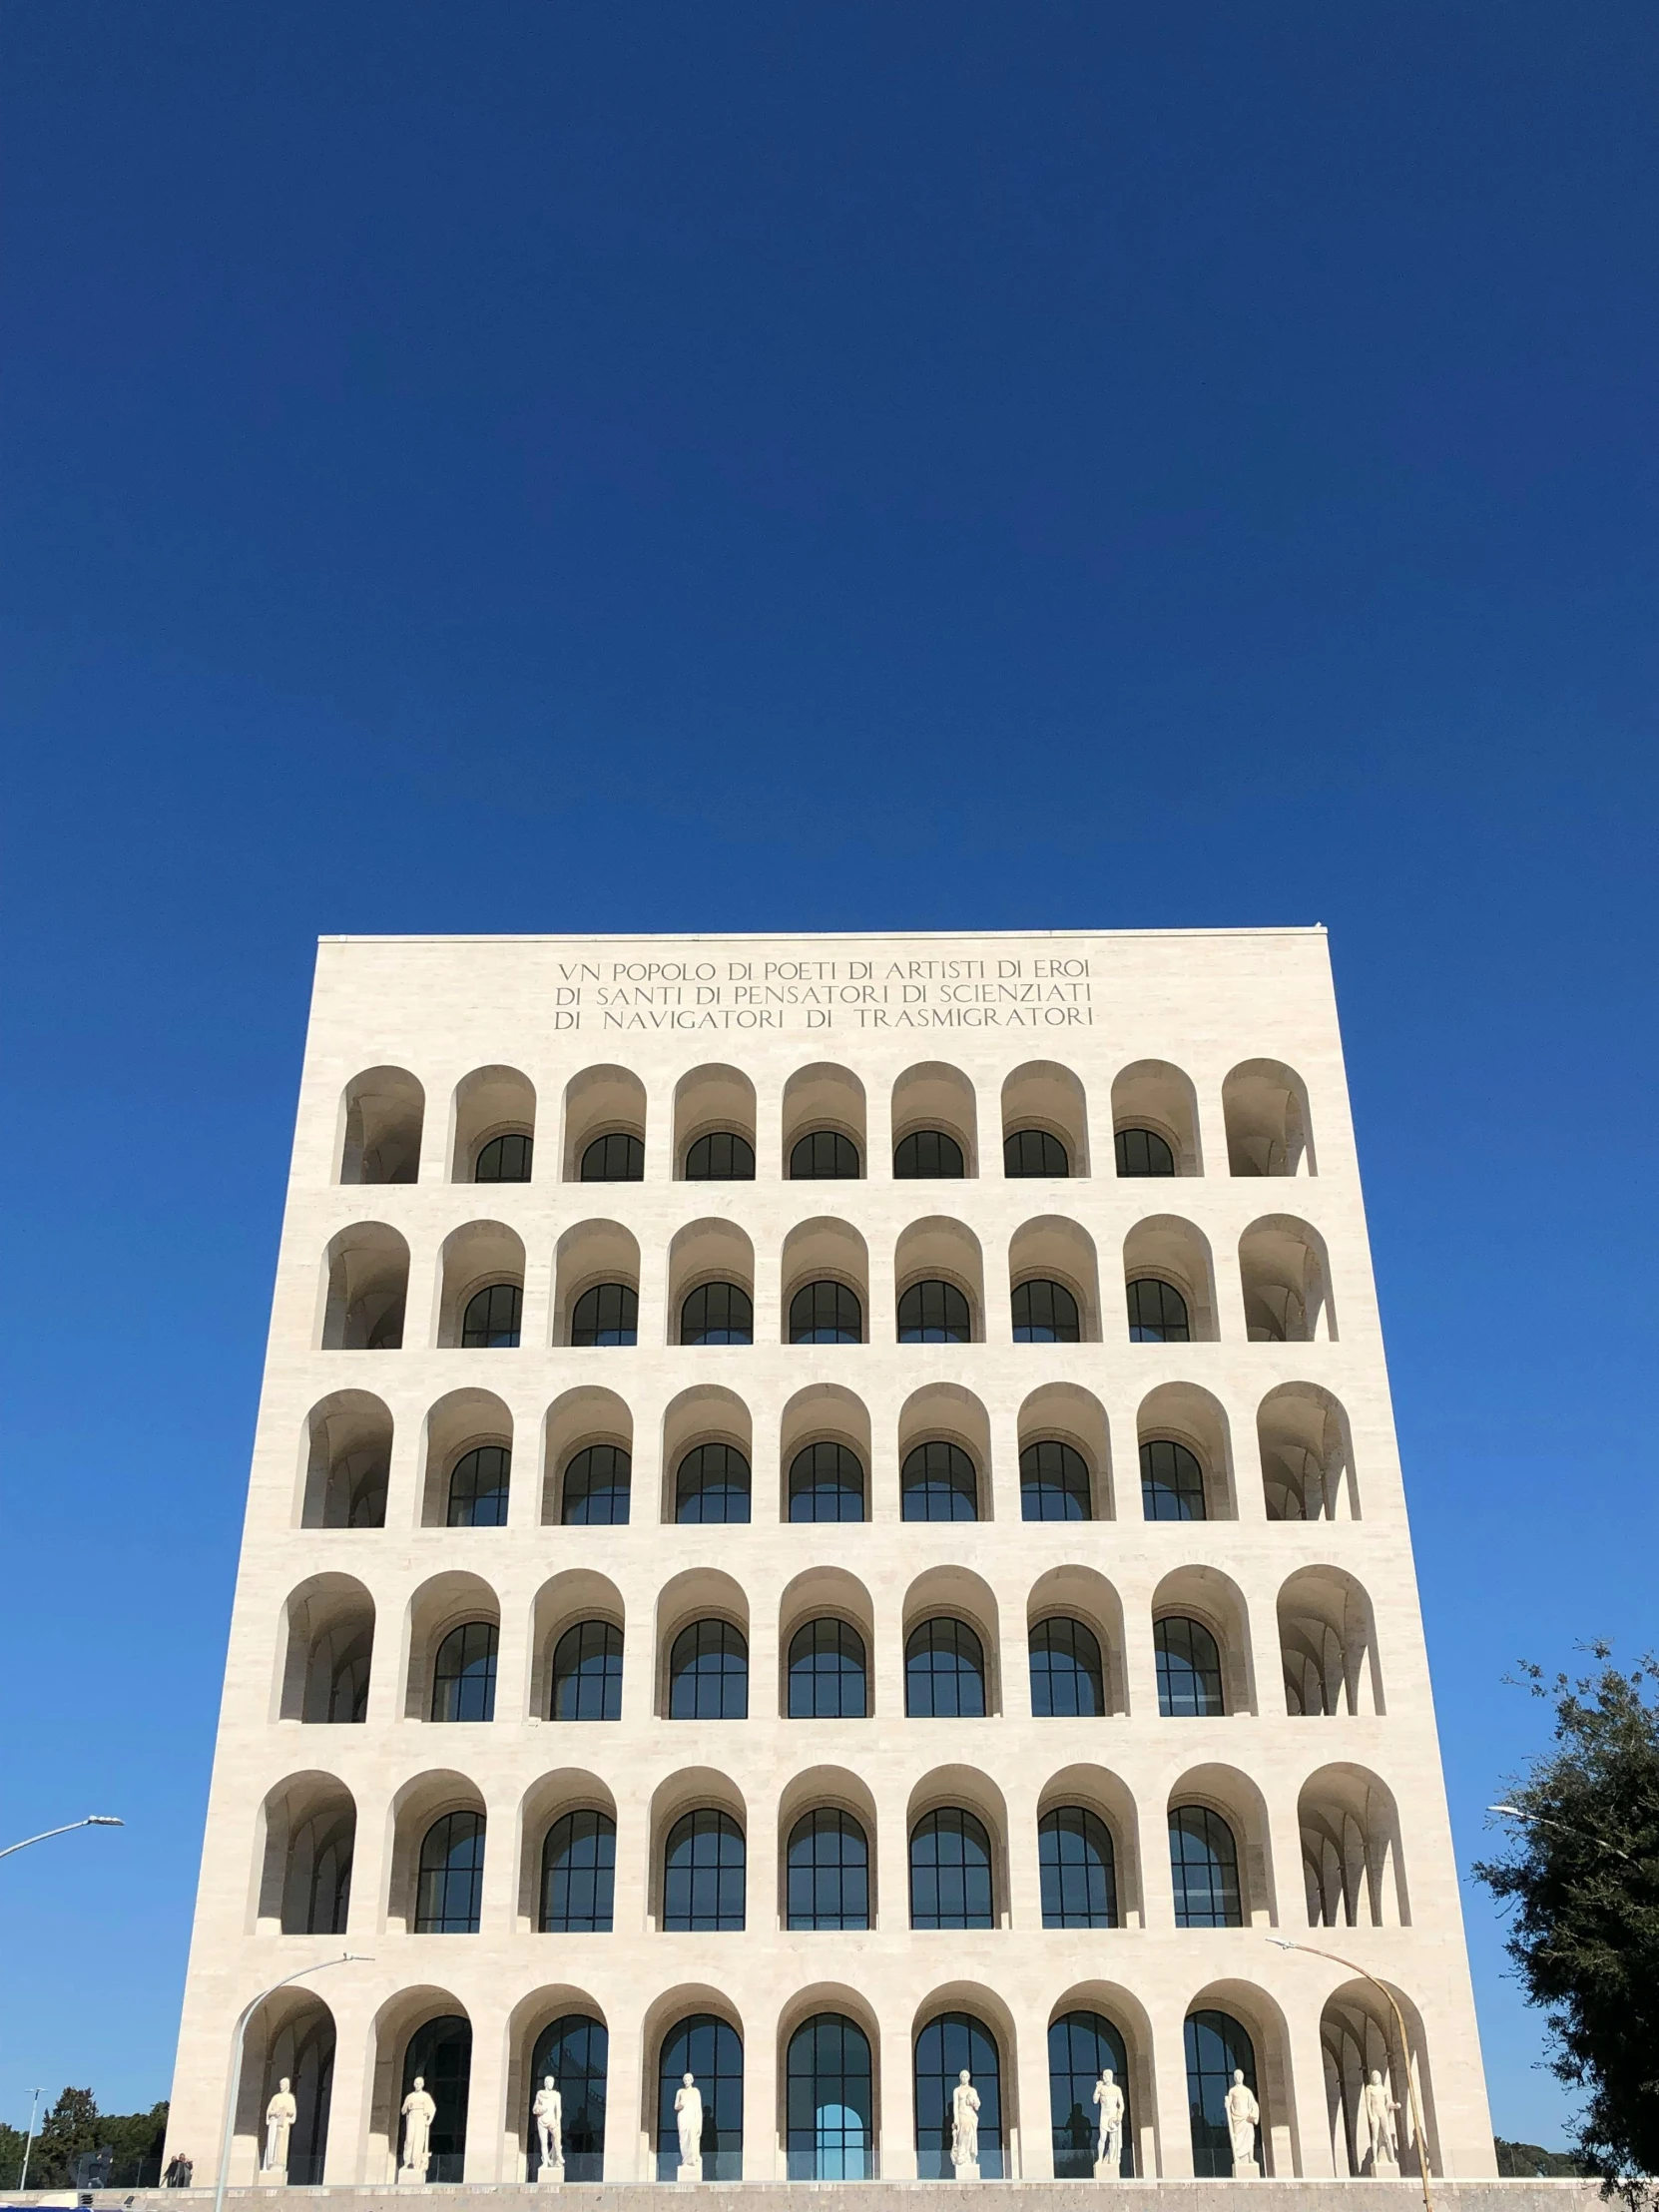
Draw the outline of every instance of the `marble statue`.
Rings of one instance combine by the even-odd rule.
[[[278,2175],[285,2183],[290,2132],[297,2119],[297,2107],[291,2089],[289,2077],[281,2077],[277,2089],[269,2102],[266,2114],[267,2135],[263,2169],[266,2174]]]
[[[1391,2090],[1380,2071],[1373,2069],[1363,2094],[1362,2105],[1365,2139],[1362,2163],[1374,2177],[1394,2178],[1398,2176],[1396,2114],[1398,2107]]]
[[[1116,2084],[1113,2070],[1109,2067],[1103,2070],[1093,2092],[1093,2102],[1097,2109],[1097,2137],[1094,2176],[1095,2180],[1117,2180],[1120,2176],[1125,2099],[1122,2089]]]
[[[704,2121],[704,2103],[693,2074],[688,2071],[682,2076],[682,2085],[676,2094],[674,2106],[677,2123],[680,2157],[678,2178],[683,2181],[700,2181],[702,2177],[701,2145]]]
[[[1243,2070],[1235,2067],[1232,2085],[1226,2094],[1225,2107],[1231,2142],[1234,2178],[1257,2178],[1260,2171],[1256,2156],[1256,2134],[1261,2115],[1257,2099],[1246,2083]]]
[[[554,2076],[546,2075],[532,2102],[532,2115],[536,2123],[540,2155],[538,2181],[545,2185],[556,2185],[564,2180],[564,2165],[562,2141],[562,2098]]]
[[[978,2142],[978,2116],[981,2106],[980,2094],[972,2087],[970,2071],[964,2067],[959,2073],[957,2084],[952,2094],[950,2160],[956,2178],[960,2180],[976,2180],[980,2178]]]
[[[423,2075],[416,2075],[410,2092],[403,2101],[401,2108],[403,2123],[403,2154],[397,2177],[399,2183],[424,2183],[430,2159],[430,2131],[436,2112],[435,2101],[426,2090]]]

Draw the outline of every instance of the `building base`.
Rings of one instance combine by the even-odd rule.
[[[1114,2183],[1037,2181],[960,2183],[920,2181],[707,2183],[688,2186],[705,2212],[1097,2212],[1105,2204],[1126,2212],[1408,2212],[1421,2202],[1421,2182],[1409,2175],[1400,2179],[1124,2180]],[[550,2192],[531,2182],[464,2185],[229,2188],[225,2200],[243,2212],[284,2212],[325,2205],[328,2212],[479,2212],[485,2201],[522,2200],[524,2212],[546,2206]],[[1601,2212],[1601,2188],[1592,2180],[1430,2179],[1436,2212]],[[8,2192],[0,2200],[0,2208],[90,2205],[93,2212],[201,2212],[214,2199],[211,2187],[176,2190]],[[676,2184],[575,2184],[557,2192],[573,2212],[664,2212],[681,2190]]]

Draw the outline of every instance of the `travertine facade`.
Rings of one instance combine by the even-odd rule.
[[[1123,2173],[1228,2172],[1218,2098],[1235,2057],[1253,2074],[1270,2176],[1357,2172],[1365,2074],[1392,2085],[1403,2171],[1419,2158],[1405,2065],[1385,1995],[1358,1972],[1272,1938],[1338,1951],[1385,1983],[1403,2011],[1434,2170],[1487,2176],[1493,2156],[1325,936],[1317,929],[963,936],[325,939],[319,951],[170,2128],[211,2183],[239,2012],[264,1987],[348,1948],[371,1958],[303,1975],[256,2010],[248,2032],[231,2179],[251,2182],[277,2078],[294,2081],[290,2180],[388,2183],[414,2072],[436,2093],[430,2182],[523,2180],[540,2160],[530,2103],[547,2070],[560,2076],[568,2180],[650,2181],[678,2167],[665,2079],[699,2073],[708,2179],[940,2175],[939,2097],[972,2060],[986,2178],[1090,2174],[1093,2074],[1112,2063],[1129,2095]]]

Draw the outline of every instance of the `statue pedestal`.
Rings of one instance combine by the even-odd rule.
[[[701,2155],[693,2160],[681,2160],[677,2172],[677,2183],[682,2186],[701,2182],[703,2178]]]
[[[1236,2179],[1260,2179],[1260,2169],[1257,2159],[1253,2158],[1234,2159],[1231,2176]]]
[[[953,2175],[956,2180],[966,2182],[978,2182],[981,2177],[981,2170],[978,2161],[952,2161]]]
[[[565,2169],[562,2162],[556,2163],[544,2160],[538,2170],[537,2185],[541,2187],[555,2187],[563,2185],[565,2178]]]
[[[1121,2158],[1096,2160],[1093,2169],[1093,2177],[1095,2181],[1118,2181],[1121,2177]]]
[[[282,2166],[268,2165],[261,2168],[258,2179],[259,2185],[264,2187],[286,2186],[288,2178],[285,2162]]]
[[[424,2185],[425,2173],[423,2168],[405,2165],[398,2168],[396,2180],[398,2185]]]
[[[1384,2151],[1380,2150],[1374,2153],[1370,2161],[1370,2174],[1372,2178],[1395,2180],[1400,2179],[1400,2170],[1396,2161]]]

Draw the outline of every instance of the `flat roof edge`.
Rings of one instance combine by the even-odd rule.
[[[1122,928],[1081,925],[1068,928],[936,929],[872,928],[839,931],[806,930],[784,926],[769,930],[610,931],[606,932],[374,932],[318,933],[317,944],[465,944],[759,942],[783,939],[819,942],[845,942],[895,938],[930,941],[1092,937],[1169,938],[1328,934],[1324,922],[1294,925],[1246,925],[1207,927]]]

